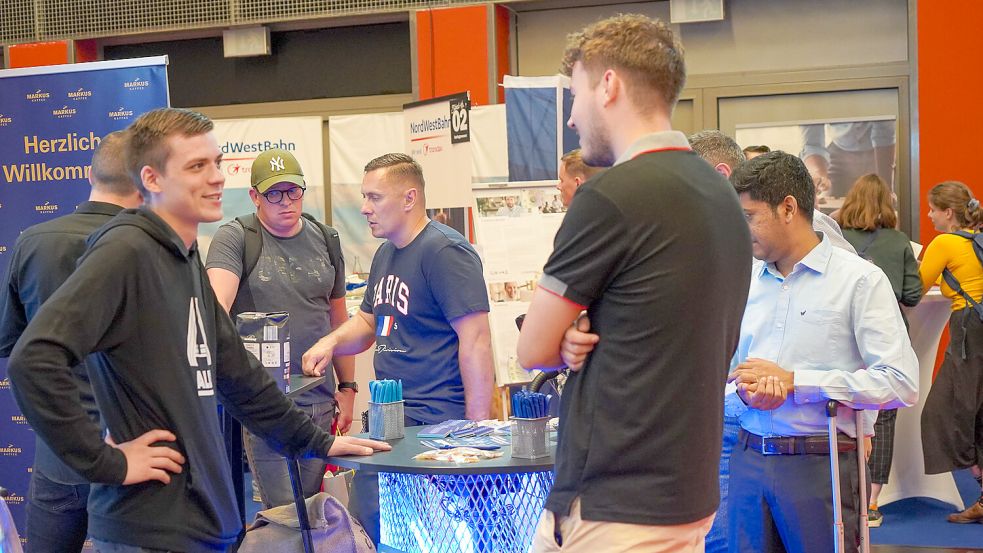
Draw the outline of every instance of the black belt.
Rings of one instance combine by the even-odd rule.
[[[741,429],[739,436],[740,443],[746,444],[746,448],[766,455],[793,455],[816,454],[829,455],[829,437],[824,435],[814,436],[775,436],[763,437]],[[856,441],[845,434],[837,433],[837,451],[842,453],[857,450]]]

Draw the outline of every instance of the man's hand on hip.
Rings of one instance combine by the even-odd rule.
[[[157,446],[151,445],[157,442],[176,442],[176,436],[169,431],[158,429],[149,431],[130,441],[116,445],[110,436],[106,436],[106,442],[111,446],[120,450],[125,456],[127,465],[126,474],[123,484],[128,485],[141,483],[154,480],[167,484],[170,482],[170,473],[181,473],[185,457],[179,452],[169,447],[161,445]]]

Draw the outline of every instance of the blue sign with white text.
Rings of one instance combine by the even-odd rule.
[[[78,204],[87,199],[90,191],[88,180],[92,153],[104,135],[126,127],[141,113],[168,105],[166,58],[158,57],[0,71],[0,240],[0,282],[5,283],[10,256],[18,236],[27,227],[73,212]],[[6,501],[22,538],[26,528],[25,508],[34,453],[34,434],[17,407],[11,394],[5,359],[0,359],[0,485],[12,492]]]

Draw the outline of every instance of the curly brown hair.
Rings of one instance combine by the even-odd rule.
[[[640,106],[651,106],[654,99],[661,99],[670,110],[674,107],[685,84],[686,73],[683,47],[668,25],[663,21],[636,14],[621,14],[592,24],[578,32],[568,35],[566,48],[561,65],[561,72],[570,77],[575,62],[581,62],[591,79],[591,83],[596,83],[607,68],[619,71],[628,83],[627,92],[632,101]]]

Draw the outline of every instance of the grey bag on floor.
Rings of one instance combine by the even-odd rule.
[[[331,495],[321,492],[306,500],[314,548],[317,553],[371,553],[377,550],[361,526],[354,520],[346,509]],[[262,511],[256,514],[256,519],[248,528],[243,542],[239,550],[240,553],[295,553],[303,551],[303,544],[296,509],[292,503]]]

